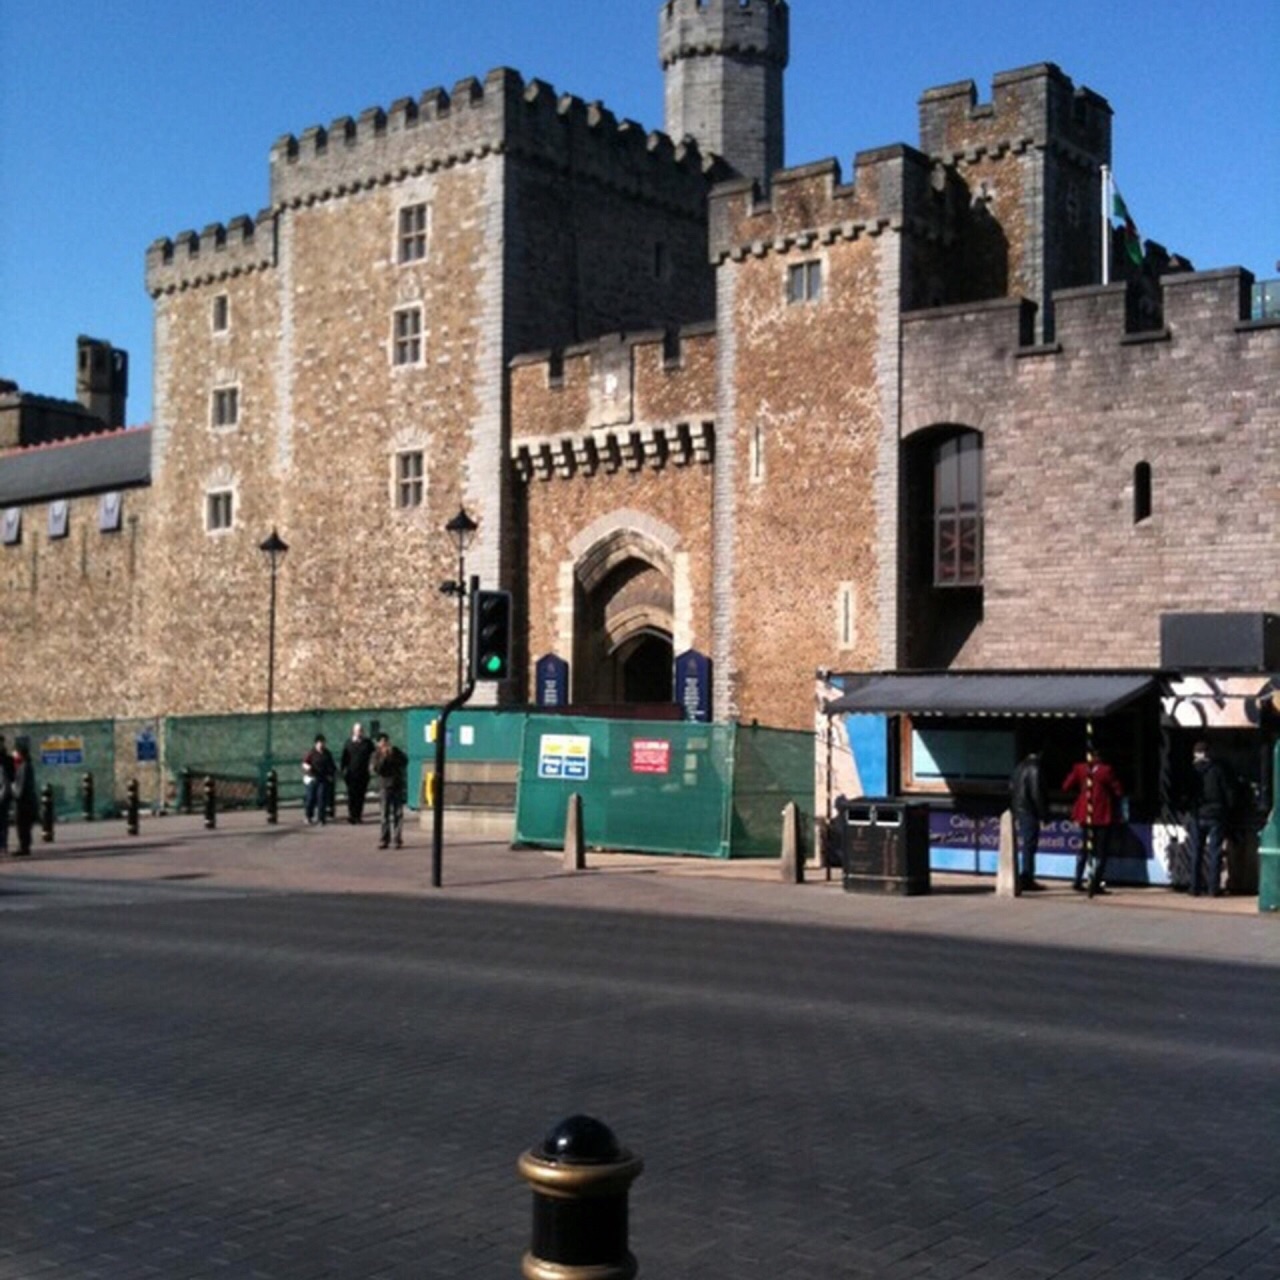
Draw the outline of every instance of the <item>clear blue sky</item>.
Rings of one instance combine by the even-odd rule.
[[[106,339],[131,353],[130,423],[147,422],[151,413],[151,307],[143,285],[144,253],[151,240],[256,211],[266,203],[268,150],[276,137],[506,65],[656,129],[663,127],[662,83],[655,50],[659,0],[380,0],[379,4],[240,0],[188,5],[170,0],[0,0],[0,374],[41,395],[74,397],[74,341],[79,332]],[[917,99],[926,88],[972,78],[986,101],[994,73],[1046,60],[1108,99],[1114,110],[1113,150],[1117,180],[1142,233],[1205,268],[1242,264],[1262,279],[1280,276],[1280,8],[1275,0],[900,0],[792,0],[792,58],[786,81],[787,162],[794,165],[834,155],[848,173],[855,151],[917,139]]]

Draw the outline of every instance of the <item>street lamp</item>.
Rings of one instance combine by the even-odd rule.
[[[270,565],[270,588],[268,666],[266,715],[266,735],[265,766],[268,771],[272,766],[272,721],[273,713],[277,586],[277,574],[278,564],[289,548],[274,527],[270,536],[261,543],[259,549],[268,556]]]
[[[464,681],[464,646],[463,642],[465,607],[467,592],[465,569],[465,554],[479,526],[461,506],[458,513],[447,522],[444,528],[456,545],[458,561],[457,580],[446,580],[440,584],[440,592],[457,597],[458,604],[457,641],[457,691],[461,693]]]

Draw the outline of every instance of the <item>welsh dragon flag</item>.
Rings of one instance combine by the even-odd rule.
[[[1141,266],[1144,258],[1141,238],[1135,223],[1120,192],[1112,182],[1112,198],[1111,217],[1113,224],[1122,228],[1124,249],[1127,256],[1134,265]]]

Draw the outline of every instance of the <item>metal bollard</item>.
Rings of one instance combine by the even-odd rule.
[[[94,780],[92,772],[87,772],[82,776],[81,785],[81,794],[84,817],[86,821],[92,821],[94,817]]]
[[[139,785],[136,779],[131,779],[127,785],[126,816],[126,825],[127,834],[134,836],[139,835]]]
[[[517,1168],[533,1190],[532,1242],[521,1263],[524,1280],[629,1280],[637,1274],[637,1261],[628,1249],[628,1195],[631,1182],[643,1171],[643,1160],[620,1147],[614,1134],[604,1123],[587,1115],[574,1115],[557,1124],[539,1146],[520,1155]]]
[[[203,785],[204,807],[204,824],[206,829],[216,829],[216,785],[213,776],[206,776]]]
[[[41,792],[39,812],[39,819],[42,831],[42,841],[46,843],[53,843],[55,821],[53,787],[49,784],[45,784]]]
[[[278,807],[279,803],[278,784],[278,775],[276,769],[270,769],[266,775],[264,805],[268,824],[273,825],[278,824]]]

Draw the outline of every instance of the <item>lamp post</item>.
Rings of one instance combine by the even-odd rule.
[[[464,683],[464,618],[467,595],[465,568],[465,554],[479,526],[461,506],[456,515],[447,522],[444,529],[455,543],[458,559],[456,580],[446,580],[440,584],[440,591],[447,595],[456,596],[458,604],[457,636],[457,693],[461,693]]]
[[[259,549],[268,556],[270,565],[270,585],[268,667],[266,713],[266,732],[265,769],[269,771],[272,766],[272,724],[274,700],[274,678],[277,588],[277,571],[279,562],[287,551],[288,547],[273,526],[270,536],[261,543]]]

